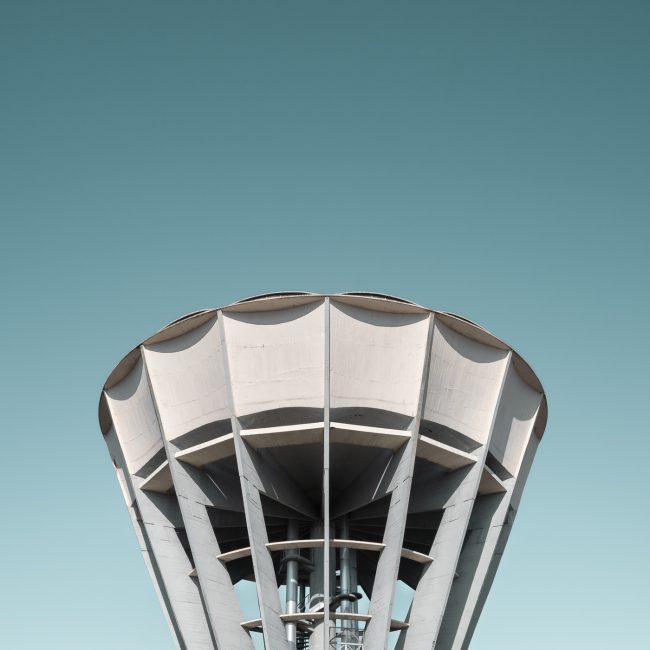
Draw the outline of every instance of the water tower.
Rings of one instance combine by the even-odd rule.
[[[100,423],[139,544],[177,646],[189,650],[388,650],[459,650],[467,648],[502,555],[548,415],[543,388],[528,364],[504,342],[466,319],[389,296],[363,293],[328,295],[289,292],[259,296],[218,309],[199,311],[172,322],[127,354],[107,379],[100,399]]]

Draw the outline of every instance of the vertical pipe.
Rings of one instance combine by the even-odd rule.
[[[300,585],[299,583],[298,588],[298,611],[304,611],[305,607],[306,589],[305,585]]]
[[[347,594],[350,592],[350,549],[346,547],[340,548],[340,574],[341,594]],[[350,619],[343,619],[341,623],[342,631],[342,640],[345,642],[352,642]],[[344,517],[341,528],[341,535],[342,539],[349,539],[349,529],[347,517]],[[344,598],[341,602],[341,611],[344,615],[351,612],[351,605],[350,601]]]
[[[325,297],[325,325],[324,340],[325,346],[324,353],[325,357],[324,370],[324,407],[323,416],[324,420],[323,441],[323,465],[322,508],[324,529],[323,570],[323,598],[324,630],[323,647],[327,649],[330,645],[331,632],[330,627],[330,603],[332,592],[331,564],[330,499],[330,393],[331,385],[330,368],[331,364],[330,357],[331,353],[330,346],[330,298]]]
[[[309,598],[307,602],[307,610],[312,611],[319,612],[323,611],[324,603],[324,551],[323,546],[311,549],[311,555],[313,566],[309,578]],[[309,647],[318,650],[323,650],[329,647],[329,640],[326,645],[325,627],[324,623],[317,620],[314,625],[313,631],[310,635],[310,642]],[[311,538],[319,540],[323,538],[324,529],[322,521],[312,523]]]
[[[346,547],[340,548],[340,577],[341,593],[349,593],[351,588],[350,563],[350,549]],[[349,539],[349,524],[346,516],[344,516],[341,525],[341,538],[345,540]],[[341,610],[349,613],[349,601],[345,600],[341,603]]]
[[[358,592],[357,565],[357,551],[353,549],[349,549],[350,557],[350,591],[354,593]],[[350,623],[356,639],[359,640],[359,622],[355,620]],[[358,601],[355,600],[350,602],[350,611],[355,614],[358,613]]]
[[[297,551],[291,550],[286,553],[286,614],[295,614],[298,610],[298,582],[299,578],[298,574],[299,568],[297,559],[288,559],[294,557]],[[287,622],[285,627],[290,650],[296,650],[297,634],[297,626],[296,622]],[[298,538],[298,526],[296,520],[289,520],[287,530],[287,540],[293,540]]]
[[[358,590],[357,567],[357,561],[356,550],[349,548],[341,548],[341,555],[340,569],[341,593],[349,593],[356,594]],[[343,639],[352,643],[357,643],[359,640],[359,622],[356,620],[343,620]],[[343,613],[350,613],[354,614],[358,613],[358,603],[356,599],[354,600],[343,600],[341,604],[341,609]],[[348,519],[345,515],[342,519],[340,534],[341,539],[351,539]]]
[[[314,567],[310,575],[310,589],[309,610],[323,603],[324,599],[324,593],[323,548],[314,548],[312,551],[312,560]],[[322,522],[317,522],[312,525],[311,539],[322,539],[323,535],[323,526]]]

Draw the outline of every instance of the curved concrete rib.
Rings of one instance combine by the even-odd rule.
[[[117,455],[117,446],[121,451],[122,458],[116,459],[122,466],[127,483],[132,490],[142,519],[147,540],[156,559],[156,565],[160,575],[160,589],[167,604],[170,618],[173,622],[178,644],[181,648],[213,650],[214,646],[209,625],[205,618],[201,596],[197,585],[189,576],[192,566],[175,530],[183,525],[176,497],[142,490],[143,479],[128,470],[129,460],[123,453],[124,449],[129,450],[131,441],[142,439],[162,441],[143,362],[141,358],[121,383],[105,392],[114,427],[116,437],[112,439],[113,452]]]
[[[444,506],[444,513],[429,554],[435,559],[425,570],[416,588],[409,620],[409,628],[404,633],[399,646],[409,650],[430,650],[436,641],[457,569],[461,549],[478,490],[496,419],[496,414],[510,364],[511,352],[503,355],[500,384],[493,411],[494,414],[484,443],[480,449],[474,452],[480,460],[471,466],[463,481],[448,497]]]
[[[384,534],[384,543],[387,548],[382,554],[379,560],[373,590],[373,595],[370,611],[372,618],[366,629],[364,641],[370,647],[383,648],[387,646],[399,567],[402,556],[402,549],[415,462],[417,454],[420,425],[424,400],[426,381],[430,364],[434,319],[433,315],[429,315],[424,350],[420,363],[420,381],[418,385],[418,394],[415,400],[417,405],[410,432],[410,438],[396,470],[396,486],[391,495],[391,501]]]
[[[209,619],[212,635],[218,650],[235,647],[245,650],[253,650],[252,640],[239,624],[242,617],[241,609],[233,588],[233,584],[226,568],[217,560],[220,550],[209,516],[207,506],[233,508],[233,499],[228,499],[212,484],[201,470],[181,462],[177,457],[180,449],[167,439],[163,410],[156,406],[156,412],[168,459],[168,464],[193,559],[205,609]],[[156,364],[152,355],[143,345],[142,354],[152,394],[156,405],[156,388],[161,382],[175,380],[161,369],[153,378],[147,364]]]
[[[266,546],[268,539],[260,495],[263,488],[262,482],[257,474],[250,452],[241,436],[241,427],[235,411],[235,403],[231,388],[228,393],[231,412],[231,422],[234,439],[237,464],[241,485],[247,526],[256,581],[258,600],[263,623],[263,631],[265,647],[281,650],[290,650],[280,616],[282,612],[272,560]],[[230,376],[230,365],[223,321],[223,314],[220,310],[218,317],[221,347],[227,385],[231,387]]]

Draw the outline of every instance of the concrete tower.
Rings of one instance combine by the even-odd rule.
[[[467,648],[504,549],[547,415],[544,389],[526,362],[504,342],[463,318],[384,295],[287,293],[259,296],[222,308],[197,312],[173,322],[130,352],[109,376],[100,399],[99,420],[142,552],[178,648],[191,650],[361,650],[459,650]]]

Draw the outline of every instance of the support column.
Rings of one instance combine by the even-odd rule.
[[[179,448],[167,440],[163,419],[156,405],[155,389],[147,367],[147,352],[143,345],[142,354],[167,457],[185,529],[192,554],[206,611],[218,648],[238,647],[244,650],[253,650],[253,644],[249,634],[241,627],[243,616],[230,576],[225,566],[216,557],[221,553],[206,506],[231,508],[236,504],[243,508],[239,495],[229,495],[229,499],[214,486],[200,470],[180,462],[174,457]]]
[[[453,650],[464,650],[468,648],[477,623],[493,581],[510,533],[532,462],[540,441],[535,434],[531,432],[522,464],[516,479],[510,479],[508,489],[485,534],[485,538],[477,564],[474,576],[454,638],[453,644],[449,647]]]
[[[463,481],[455,490],[445,505],[444,513],[429,554],[434,560],[424,570],[414,595],[408,630],[404,636],[404,650],[431,650],[438,636],[443,616],[456,572],[461,550],[478,490],[496,420],[496,416],[511,361],[512,352],[508,352],[489,430],[484,445],[474,452],[478,461],[470,467]]]
[[[298,550],[292,550],[285,553],[286,569],[286,614],[292,614],[297,613],[298,609],[299,573],[299,567],[298,560],[294,558]],[[296,622],[287,622],[285,627],[290,650],[296,650],[297,632],[297,626]],[[287,540],[291,540],[298,539],[298,526],[296,520],[290,520],[288,525],[287,534]]]
[[[218,311],[218,322],[224,361],[225,376],[231,413],[231,422],[234,439],[238,472],[241,484],[245,515],[250,545],[263,630],[264,643],[267,650],[289,650],[284,625],[280,617],[282,613],[274,566],[270,553],[267,548],[268,538],[260,494],[259,480],[246,445],[241,436],[241,426],[236,414],[230,374],[230,366],[222,311]]]
[[[347,547],[340,548],[340,578],[341,594],[356,594],[358,588],[356,578],[356,551]],[[342,624],[342,641],[350,643],[358,643],[359,639],[358,620],[343,619]],[[344,598],[341,602],[341,612],[344,614],[352,614],[356,613],[358,608],[356,597],[352,599]],[[344,517],[340,529],[340,539],[350,540],[349,524],[346,516]]]
[[[385,650],[388,643],[393,606],[401,556],[414,468],[417,451],[417,445],[431,354],[434,316],[430,313],[416,412],[410,428],[410,437],[400,458],[395,477],[397,484],[392,492],[383,541],[385,547],[380,556],[374,581],[370,614],[372,618],[367,626],[363,641],[370,649]]]
[[[181,519],[177,504],[172,496],[142,491],[134,481],[143,481],[137,477],[131,476],[127,478],[131,483],[144,526],[144,533],[156,559],[163,590],[167,594],[170,612],[175,622],[175,630],[178,635],[178,644],[181,650],[214,650],[211,632],[208,627],[198,586],[189,575],[192,569],[191,564],[174,529],[181,526]]]
[[[509,500],[504,493],[483,496],[477,497],[469,524],[470,531],[465,542],[457,567],[457,576],[453,583],[452,589],[447,604],[436,644],[437,650],[450,650],[454,642],[472,585],[479,581],[481,584],[485,571],[477,572],[483,553],[493,552],[485,544],[490,533],[490,528],[493,521],[505,518]]]
[[[117,466],[116,468],[131,520],[135,531],[139,546],[169,627],[173,637],[176,647],[180,649],[185,647],[182,637],[164,581],[149,539],[144,524],[138,516],[140,509],[138,505],[133,482],[133,478],[129,473],[115,430],[113,428],[104,436],[110,454]]]
[[[332,587],[331,582],[331,546],[330,480],[330,386],[331,382],[330,367],[330,299],[325,297],[324,356],[324,426],[323,449],[323,514],[322,512],[324,536],[323,561],[323,601],[324,609],[323,632],[323,648],[328,648],[330,644],[330,605]]]
[[[324,568],[325,570],[324,551],[323,547],[312,548],[313,569],[310,575],[310,595],[307,609],[318,612],[323,611],[325,604],[325,596],[324,592],[325,580]],[[317,620],[314,625],[314,630],[310,636],[310,650],[324,650],[329,648],[329,634],[326,634],[326,627],[324,621],[318,622]],[[316,522],[312,527],[310,538],[314,539],[324,539],[324,527],[322,522]]]

